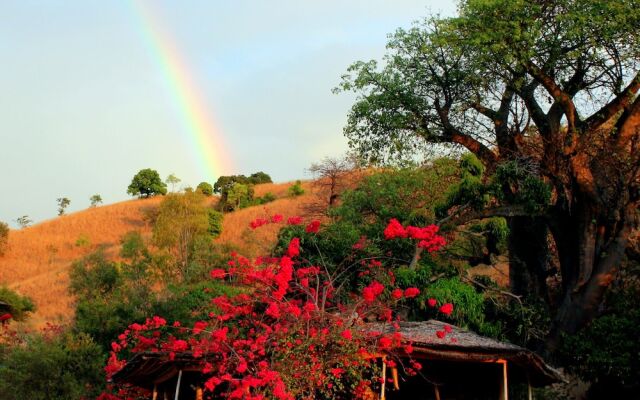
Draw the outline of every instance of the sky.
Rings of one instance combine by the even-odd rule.
[[[267,172],[277,182],[306,178],[309,165],[327,156],[340,156],[348,150],[342,132],[354,95],[332,93],[351,62],[382,58],[388,34],[429,14],[454,15],[455,1],[419,0],[200,0],[163,1],[119,0],[106,1],[84,0],[46,1],[6,0],[0,2],[0,173],[1,180],[0,219],[16,228],[15,219],[26,214],[36,222],[55,217],[58,197],[70,198],[69,213],[88,207],[91,195],[99,194],[106,204],[129,199],[126,190],[133,176],[142,168],[156,169],[164,180],[171,172],[183,181],[178,186],[195,186],[202,181],[213,182],[221,175]]]

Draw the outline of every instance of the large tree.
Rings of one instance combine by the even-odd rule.
[[[427,18],[408,30],[401,29],[391,36],[382,68],[374,61],[353,63],[339,88],[360,94],[351,111],[345,131],[352,147],[373,159],[387,161],[427,148],[429,144],[452,144],[474,153],[487,168],[487,176],[499,174],[502,194],[494,197],[477,215],[503,215],[510,219],[512,274],[515,280],[520,275],[538,276],[535,283],[540,291],[546,290],[544,275],[550,252],[547,237],[551,236],[562,276],[562,295],[551,307],[556,312],[549,343],[552,349],[559,332],[574,332],[594,317],[620,262],[631,230],[637,226],[640,195],[640,96],[640,8],[635,0],[466,0],[460,4],[457,18]],[[524,207],[523,202],[532,186],[548,186],[550,195],[537,207]],[[469,211],[464,205],[455,210]]]

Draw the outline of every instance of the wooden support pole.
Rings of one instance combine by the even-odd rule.
[[[179,370],[175,393],[174,400],[178,400],[179,398],[179,394],[181,381],[182,375],[182,370]]]
[[[382,357],[382,380],[381,391],[380,400],[385,400],[386,378],[386,357]]]
[[[438,384],[434,384],[435,399],[437,400],[441,400]]]
[[[533,393],[530,378],[529,374],[527,374],[528,392],[528,400],[533,400]]]
[[[391,369],[393,382],[394,388],[395,390],[399,390],[399,384],[398,371],[397,367],[394,367]]]
[[[507,361],[505,360],[499,360],[498,363],[502,364],[502,380],[500,388],[501,388],[500,393],[500,400],[508,400],[508,386],[507,365]]]
[[[196,390],[196,395],[195,400],[203,400],[203,389],[201,387],[197,387]]]
[[[157,386],[158,385],[154,384],[152,395],[152,400],[157,400],[158,395]]]

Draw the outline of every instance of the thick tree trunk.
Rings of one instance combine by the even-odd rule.
[[[510,234],[509,239],[509,267],[510,289],[514,294],[523,295],[534,294],[545,299],[545,301],[549,301],[546,280],[549,268],[549,249],[547,241],[548,229],[546,224],[541,218],[533,217],[511,217],[509,221]]]
[[[614,277],[625,250],[630,232],[635,222],[636,212],[632,205],[621,212],[621,218],[613,222],[604,217],[609,212],[583,203],[573,208],[571,214],[551,224],[553,236],[557,246],[562,274],[563,293],[557,309],[546,345],[546,352],[553,352],[558,346],[561,333],[574,333],[588,323],[596,316],[606,291]]]

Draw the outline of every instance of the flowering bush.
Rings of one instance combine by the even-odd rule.
[[[203,374],[206,393],[230,399],[261,399],[362,398],[370,387],[378,382],[373,378],[377,365],[374,355],[402,345],[402,338],[399,332],[383,335],[368,330],[365,321],[379,320],[388,322],[396,327],[393,306],[402,301],[419,296],[420,290],[412,287],[403,289],[393,287],[393,272],[387,271],[388,285],[373,278],[359,293],[339,294],[344,288],[341,279],[351,266],[329,269],[325,266],[311,264],[302,257],[299,237],[293,237],[280,257],[261,257],[251,260],[234,253],[226,269],[215,269],[209,274],[212,279],[232,281],[244,289],[239,295],[214,297],[208,319],[184,327],[178,322],[170,323],[158,316],[147,319],[144,324],[134,323],[114,341],[106,370],[110,376],[125,365],[127,357],[140,352],[164,352],[170,360],[180,353],[188,353],[198,360]],[[388,240],[407,237],[428,243],[428,251],[435,251],[445,243],[436,233],[438,227],[403,227],[392,220],[385,232]],[[251,228],[283,221],[282,215],[259,219],[251,223]],[[358,265],[376,269],[383,268],[380,260],[368,258]],[[307,233],[316,234],[320,229],[320,221],[312,221],[304,228]],[[291,217],[286,220],[289,225],[303,225],[302,217]],[[412,361],[405,368],[411,374],[421,367],[419,363]],[[108,399],[128,398],[127,392],[121,390]],[[440,311],[449,315],[453,305],[441,306]],[[411,353],[411,346],[406,344],[405,353]]]

